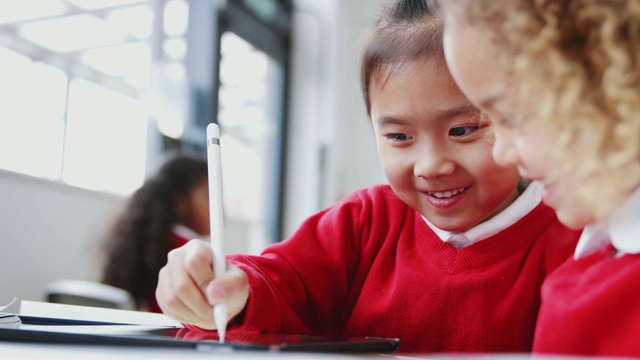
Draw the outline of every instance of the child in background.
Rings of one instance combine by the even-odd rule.
[[[144,184],[130,198],[105,240],[106,261],[101,282],[130,291],[139,309],[154,312],[161,312],[155,299],[155,289],[157,285],[157,276],[161,267],[165,265],[168,252],[183,245],[192,238],[201,238],[209,233],[208,178],[206,159],[180,154],[175,154],[168,157],[155,174],[146,180]]]
[[[213,279],[211,247],[204,243],[191,243],[170,253],[168,264],[161,271],[156,295],[163,312],[179,321],[206,329],[215,329],[211,304],[228,302],[231,320],[229,331],[251,331],[329,335],[399,337],[401,352],[529,352],[539,305],[539,287],[543,279],[569,256],[579,234],[560,225],[551,209],[541,204],[536,186],[518,188],[520,180],[516,166],[500,167],[492,160],[488,124],[454,85],[443,58],[440,21],[432,16],[424,1],[400,1],[385,11],[376,23],[365,50],[362,65],[362,84],[383,168],[389,183],[360,190],[334,205],[308,218],[290,238],[268,248],[259,256],[228,256],[229,270],[223,278]]]
[[[542,292],[542,302],[533,348],[535,353],[640,357],[640,303],[638,299],[638,287],[640,283],[640,2],[629,0],[596,1],[590,0],[553,1],[513,0],[504,1],[446,0],[442,4],[446,21],[445,44],[447,60],[461,88],[494,122],[497,134],[494,155],[500,164],[521,166],[524,178],[540,180],[544,185],[544,201],[556,209],[560,220],[572,228],[586,227],[573,256],[545,281]],[[504,59],[496,63],[499,53]]]

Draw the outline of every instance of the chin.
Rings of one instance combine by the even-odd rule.
[[[569,210],[557,209],[556,212],[559,221],[564,225],[569,228],[574,230],[578,230],[583,228],[587,225],[594,222],[594,217],[589,215],[577,213]]]
[[[432,220],[432,224],[436,226],[438,228],[444,231],[453,232],[462,232],[466,231],[472,227],[473,227],[473,225],[458,223],[454,223],[450,221],[433,222]]]

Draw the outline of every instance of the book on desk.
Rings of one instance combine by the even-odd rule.
[[[0,341],[11,341],[45,343],[127,346],[139,346],[189,348],[200,350],[210,350],[241,351],[245,350],[327,352],[382,353],[395,352],[399,345],[399,339],[370,337],[336,337],[290,334],[267,334],[252,332],[228,332],[226,343],[220,343],[216,331],[203,331],[191,330],[165,315],[154,313],[27,301],[22,301],[19,312],[15,314],[4,314],[5,324],[0,320]]]

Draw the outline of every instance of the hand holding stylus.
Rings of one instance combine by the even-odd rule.
[[[230,267],[225,258],[224,245],[224,226],[219,126],[212,123],[207,126],[207,152],[208,164],[211,247],[196,245],[190,247],[190,243],[202,243],[198,241],[191,241],[184,246],[169,253],[168,263],[160,272],[156,295],[159,305],[164,313],[183,323],[190,323],[208,329],[218,329],[220,342],[224,342],[228,319],[238,314],[245,307],[248,297],[249,287],[246,273],[235,267]],[[209,304],[213,304],[213,320],[210,314],[209,319],[202,319],[211,313]],[[227,274],[227,267],[231,268]]]
[[[233,318],[245,309],[249,294],[249,284],[247,276],[244,271],[231,264],[226,263],[227,270],[221,278],[216,278],[213,271],[214,261],[214,254],[209,243],[198,240],[192,240],[183,246],[170,252],[168,256],[168,263],[160,270],[156,296],[158,303],[164,314],[182,323],[195,325],[204,329],[216,329],[212,306],[219,303],[227,303],[229,320]]]

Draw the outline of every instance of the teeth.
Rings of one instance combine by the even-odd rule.
[[[467,189],[463,187],[464,188],[457,189],[452,191],[440,192],[427,192],[428,194],[438,198],[449,198],[465,191]]]

